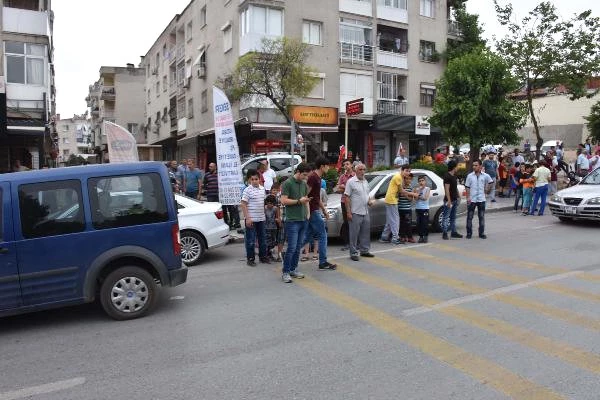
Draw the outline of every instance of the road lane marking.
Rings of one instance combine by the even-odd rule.
[[[513,306],[535,312],[537,314],[541,314],[556,320],[562,320],[591,330],[600,331],[600,320],[589,317],[570,310],[566,310],[548,305],[528,299],[513,295],[505,294],[497,294],[491,297],[495,300],[509,304]],[[425,270],[409,266],[382,258],[377,257],[369,259],[369,263],[378,266],[393,269],[408,275],[421,279],[427,279],[438,284],[444,285],[466,293],[477,294],[487,293],[489,289],[470,284],[460,280],[430,272]]]
[[[173,296],[168,299],[170,300],[184,300],[185,298],[185,296]]]
[[[76,377],[78,378],[69,379],[41,385],[29,387],[8,392],[0,393],[0,400],[14,400],[51,393],[68,389],[84,384],[86,380],[84,377]]]
[[[555,400],[564,399],[564,397],[521,376],[491,361],[464,350],[459,347],[380,310],[364,303],[329,286],[308,277],[304,279],[295,281],[298,285],[311,291],[320,297],[350,312],[362,320],[396,337],[405,343],[438,360],[474,378],[484,385],[489,386],[515,400]]]
[[[453,246],[435,243],[437,244],[432,244],[433,247],[443,250],[463,255],[467,257],[475,257],[486,260],[499,262],[518,267],[522,267],[547,273],[551,273],[553,274],[571,271],[567,268],[555,267],[549,267],[539,263],[523,261],[513,259],[482,252],[471,249],[467,250]],[[600,276],[584,272],[585,275],[578,277],[583,280],[600,282]]]
[[[389,252],[393,252],[402,249],[409,249],[422,247],[427,246],[429,246],[429,244],[419,244],[411,245],[400,247],[400,245],[396,245],[390,244],[391,247],[386,249],[370,251],[370,253],[375,254],[380,254]],[[339,259],[349,259],[350,256],[349,253],[345,252],[347,254],[343,255],[331,257],[328,257],[328,260]]]
[[[464,272],[468,272],[497,279],[514,283],[525,283],[529,280],[525,277],[509,274],[496,270],[482,267],[462,261],[451,260],[415,251],[410,249],[406,249],[401,253],[413,258],[424,260],[440,265],[445,266]],[[549,291],[583,300],[595,302],[600,302],[600,295],[580,290],[573,289],[560,285],[549,283],[540,283],[535,287]]]
[[[505,321],[486,316],[477,312],[455,306],[449,306],[435,310],[438,312],[462,321],[497,336],[501,336],[507,339],[569,363],[579,368],[585,369],[596,374],[600,374],[600,356],[575,347],[563,342],[557,341],[520,327],[512,325]],[[442,302],[440,300],[428,295],[372,275],[342,264],[338,270],[343,274],[355,280],[382,290],[404,300],[428,307],[434,307]]]
[[[545,228],[552,227],[555,225],[551,224],[549,225],[545,225],[537,226],[530,229],[537,230],[543,229]]]

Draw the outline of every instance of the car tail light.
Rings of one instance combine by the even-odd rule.
[[[173,251],[176,256],[181,254],[181,250],[180,235],[179,228],[178,224],[174,224],[173,226],[172,224],[172,235]]]
[[[222,209],[220,209],[215,212],[215,217],[216,215],[217,219],[222,219],[224,218],[224,214]]]

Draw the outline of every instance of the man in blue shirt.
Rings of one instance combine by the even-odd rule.
[[[188,159],[188,167],[186,171],[184,171],[184,179],[185,195],[188,197],[200,200],[200,193],[202,185],[202,181],[204,177],[204,173],[199,169],[195,166],[195,161],[192,159]]]
[[[482,164],[484,172],[488,175],[494,180],[494,184],[491,188],[490,193],[490,198],[491,202],[496,202],[495,195],[495,182],[498,176],[498,162],[494,159],[496,155],[492,152],[490,152],[487,159],[483,160]]]
[[[472,221],[476,207],[477,208],[479,224],[479,236],[482,240],[488,237],[484,234],[485,224],[485,216],[486,193],[489,193],[494,184],[494,180],[489,175],[482,171],[482,164],[480,160],[473,160],[473,171],[466,177],[465,184],[467,199],[467,224],[466,228],[467,232],[466,238],[471,240],[472,234]]]

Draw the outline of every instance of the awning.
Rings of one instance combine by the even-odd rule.
[[[43,136],[46,131],[46,125],[44,121],[36,119],[26,119],[6,118],[6,130],[7,134],[21,135],[36,136]]]
[[[198,49],[200,52],[198,56],[195,60],[193,64],[194,66],[199,65],[200,65],[202,57],[204,56],[206,50],[206,46],[204,45],[203,45],[198,48]]]
[[[275,131],[288,132],[292,130],[289,124],[283,124],[261,123],[252,123],[252,131]],[[335,132],[335,133],[339,132],[339,127],[336,125],[305,125],[299,124],[298,127],[300,131],[309,132]]]
[[[201,131],[200,131],[194,134],[188,135],[184,138],[178,140],[178,145],[184,145],[189,143],[193,139],[197,137],[207,136],[211,134],[214,134],[214,127],[212,127]],[[243,117],[238,119],[234,121],[234,125],[238,125],[241,121],[247,121],[247,117]]]
[[[185,137],[187,135],[184,133],[176,136],[172,136],[164,139],[159,140],[151,144],[152,145],[163,145],[167,144],[176,145],[177,141]]]

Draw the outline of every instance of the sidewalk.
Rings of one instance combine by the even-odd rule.
[[[496,196],[496,202],[492,202],[489,200],[487,200],[486,205],[486,213],[490,213],[511,210],[513,210],[514,206],[515,197],[511,196],[510,198],[504,197],[500,197]]]

